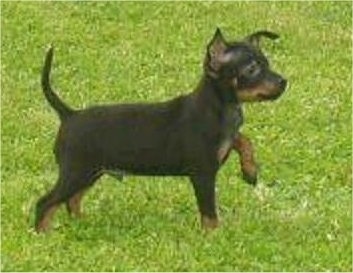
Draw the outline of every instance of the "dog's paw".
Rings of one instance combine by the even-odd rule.
[[[258,181],[257,177],[257,173],[255,172],[249,173],[251,172],[244,172],[243,170],[243,179],[246,180],[244,181],[250,185],[255,186],[256,186]]]

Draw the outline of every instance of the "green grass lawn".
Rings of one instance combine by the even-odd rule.
[[[58,2],[1,2],[1,134],[2,138],[1,199],[1,271],[298,271],[352,271],[352,191],[351,48],[351,3],[327,2],[227,2],[180,3]],[[52,42],[56,47],[53,74],[53,84],[64,100],[76,108],[102,103],[164,100],[189,92],[195,87],[202,72],[202,63],[206,45],[217,27],[221,27],[227,39],[236,39],[260,29],[272,30],[282,35],[278,42],[265,41],[264,47],[275,69],[283,73],[289,80],[288,91],[276,102],[245,105],[245,125],[241,130],[253,140],[261,169],[260,184],[276,183],[261,200],[241,179],[238,157],[233,154],[219,174],[217,185],[218,208],[222,224],[217,231],[207,234],[200,230],[196,205],[191,186],[186,178],[128,177],[122,183],[104,176],[83,200],[85,219],[70,220],[64,208],[56,213],[51,233],[38,235],[33,232],[34,205],[38,198],[55,183],[58,170],[51,151],[59,122],[57,116],[45,100],[40,87],[40,72],[46,48]]]

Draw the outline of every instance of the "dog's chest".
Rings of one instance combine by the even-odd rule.
[[[237,105],[230,105],[226,107],[222,121],[221,137],[218,148],[217,153],[217,158],[219,163],[222,163],[227,157],[232,146],[237,133],[243,122],[243,117],[242,110],[240,105],[236,104]]]

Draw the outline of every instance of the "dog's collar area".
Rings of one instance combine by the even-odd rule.
[[[231,88],[227,89],[229,90],[223,90],[225,89],[221,86],[220,85],[219,81],[215,80],[216,79],[211,79],[210,82],[212,86],[214,92],[218,98],[222,103],[223,104],[237,104],[238,102],[238,100],[236,96],[236,92]]]

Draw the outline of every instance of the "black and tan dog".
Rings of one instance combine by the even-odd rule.
[[[42,197],[37,203],[35,227],[38,232],[47,230],[51,217],[60,204],[65,203],[70,214],[80,216],[80,201],[84,193],[107,171],[127,173],[138,175],[189,176],[194,189],[203,227],[208,228],[215,228],[218,224],[215,201],[215,181],[217,172],[227,158],[233,148],[238,152],[244,177],[248,183],[255,185],[257,180],[257,172],[251,142],[238,131],[243,122],[241,106],[243,102],[273,100],[279,97],[286,88],[286,80],[278,74],[270,70],[268,61],[260,50],[259,43],[261,37],[276,39],[279,35],[266,31],[260,31],[250,35],[240,42],[226,42],[218,28],[208,46],[204,64],[204,73],[194,92],[165,102],[146,104],[121,104],[106,106],[97,106],[82,110],[73,110],[60,100],[50,87],[49,78],[53,56],[53,48],[48,49],[42,74],[42,86],[46,98],[59,115],[61,122],[54,150],[59,169],[58,181],[51,191]]]

